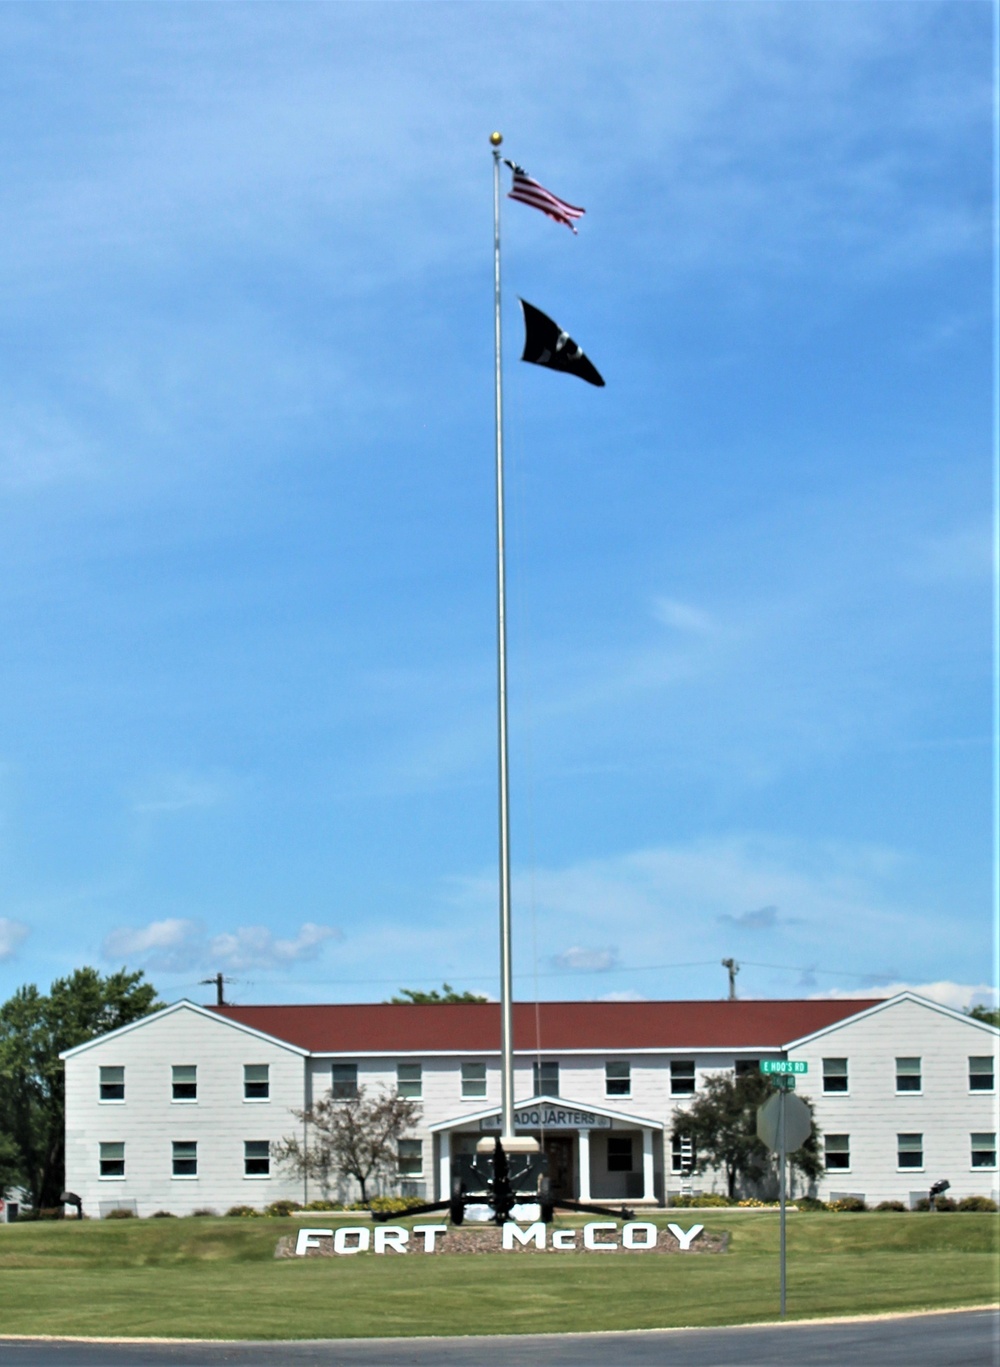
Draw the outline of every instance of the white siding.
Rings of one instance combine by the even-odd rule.
[[[959,1019],[916,1001],[902,1000],[839,1026],[805,1046],[792,1049],[790,1056],[808,1061],[809,1073],[798,1079],[799,1094],[810,1097],[822,1132],[850,1135],[850,1171],[828,1171],[819,1185],[818,1195],[825,1199],[831,1191],[861,1192],[869,1203],[890,1199],[908,1201],[911,1192],[924,1191],[938,1178],[951,1182],[950,1197],[997,1194],[997,1171],[971,1168],[970,1136],[974,1132],[997,1132],[997,1093],[969,1092],[969,1056],[997,1054],[997,1033],[972,1021]],[[896,1093],[895,1060],[899,1055],[922,1058],[922,1087],[920,1093]],[[897,1170],[897,1134],[923,1134],[924,1162],[922,1170]],[[848,1058],[849,1092],[825,1095],[822,1090],[822,1058]]]
[[[325,1193],[272,1167],[269,1179],[244,1177],[244,1140],[278,1141],[301,1127],[292,1114],[330,1091],[332,1058],[308,1058],[187,1003],[72,1053],[66,1062],[67,1187],[81,1195],[87,1213],[98,1214],[101,1203],[133,1200],[142,1216],[162,1208],[182,1215],[202,1206],[221,1211],[237,1203],[261,1207],[278,1198],[306,1201],[325,1194],[349,1201],[359,1194],[351,1183]],[[949,1179],[953,1196],[997,1194],[997,1172],[971,1167],[971,1133],[999,1131],[996,1093],[969,1092],[968,1057],[997,1053],[998,1032],[916,1000],[900,998],[791,1049],[791,1056],[808,1061],[809,1072],[798,1079],[798,1093],[813,1100],[822,1132],[850,1135],[851,1169],[826,1173],[816,1193],[862,1192],[869,1202],[908,1198],[940,1177]],[[679,1190],[680,1176],[671,1172],[671,1118],[695,1098],[671,1093],[670,1061],[694,1059],[698,1095],[708,1074],[733,1067],[738,1055],[731,1051],[666,1050],[653,1053],[542,1054],[543,1061],[558,1061],[560,1098],[664,1125],[663,1136],[653,1139],[657,1194]],[[443,1056],[338,1057],[337,1062],[357,1062],[360,1087],[395,1087],[397,1062],[422,1062],[421,1116],[410,1137],[423,1141],[423,1177],[428,1200],[438,1195],[440,1138],[428,1128],[439,1123],[454,1126],[453,1152],[479,1134],[478,1122],[461,1118],[500,1107],[500,1054]],[[194,1063],[198,1070],[198,1100],[192,1104],[171,1101],[171,1066]],[[267,1102],[243,1100],[243,1064],[269,1064],[271,1093]],[[924,1135],[923,1170],[897,1170],[896,1137],[900,1132]],[[822,1093],[822,1058],[849,1058],[849,1092],[829,1096]],[[198,1146],[198,1178],[171,1176],[172,1141],[195,1141]],[[922,1058],[921,1093],[895,1093],[895,1057]],[[99,1178],[100,1142],[125,1142],[125,1179]],[[99,1101],[99,1071],[102,1064],[125,1067],[125,1102]],[[486,1062],[486,1097],[462,1098],[461,1062]],[[606,1095],[605,1062],[628,1061],[631,1072],[630,1095]],[[522,1102],[533,1094],[532,1053],[518,1053],[515,1068],[515,1099]],[[694,1178],[696,1189],[725,1190],[721,1175],[709,1173]],[[592,1146],[596,1174],[601,1170],[603,1147],[597,1139]],[[615,1129],[634,1129],[636,1123],[615,1121]],[[760,1056],[781,1056],[775,1048]]]
[[[66,1187],[82,1197],[85,1212],[96,1215],[102,1202],[135,1201],[140,1216],[162,1209],[181,1215],[205,1206],[221,1212],[235,1204],[262,1206],[280,1197],[302,1199],[301,1183],[289,1180],[273,1169],[270,1178],[244,1178],[243,1140],[278,1140],[295,1126],[289,1110],[303,1107],[303,1061],[299,1055],[197,1011],[183,1008],[150,1019],[140,1026],[98,1042],[66,1060]],[[243,1064],[269,1064],[270,1096],[267,1102],[243,1100]],[[125,1068],[125,1102],[103,1104],[99,1098],[99,1066],[116,1064]],[[173,1064],[196,1064],[198,1097],[194,1104],[171,1101]],[[99,1178],[100,1142],[125,1143],[125,1179]],[[197,1142],[198,1177],[172,1178],[172,1141]]]

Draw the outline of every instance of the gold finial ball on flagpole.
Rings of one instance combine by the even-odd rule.
[[[490,143],[495,147],[500,146],[503,140],[501,132],[495,131],[490,134]]]

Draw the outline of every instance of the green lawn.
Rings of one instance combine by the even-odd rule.
[[[778,1293],[777,1214],[705,1210],[672,1215],[683,1228],[700,1221],[711,1231],[730,1231],[729,1252],[719,1255],[565,1254],[375,1257],[274,1260],[275,1241],[301,1227],[302,1221],[192,1218],[154,1221],[65,1222],[0,1226],[2,1333],[240,1338],[293,1338],[559,1331],[720,1324],[776,1318]],[[997,1216],[977,1213],[903,1214],[794,1213],[788,1219],[788,1310],[791,1317],[879,1312],[990,1303],[998,1293]]]

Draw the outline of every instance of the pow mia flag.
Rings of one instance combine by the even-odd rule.
[[[572,374],[594,385],[603,388],[605,381],[577,344],[549,317],[521,298],[525,327],[525,343],[521,360]]]

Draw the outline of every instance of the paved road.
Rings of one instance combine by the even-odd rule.
[[[994,1312],[976,1311],[867,1321],[615,1334],[446,1339],[341,1340],[304,1343],[154,1344],[105,1344],[81,1341],[63,1342],[0,1341],[1,1367],[217,1367],[223,1363],[238,1367],[461,1367],[734,1367],[951,1367],[1000,1367],[1000,1320]]]

